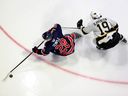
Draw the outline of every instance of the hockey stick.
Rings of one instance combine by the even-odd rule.
[[[8,75],[11,79],[13,76],[11,73],[24,62],[27,58],[33,54],[33,52],[31,52],[28,56],[23,59],[19,64],[18,62],[18,65],[13,68],[6,76],[2,81],[5,81],[8,77]],[[44,40],[36,47],[38,48],[43,44],[45,40]]]
[[[61,27],[64,29],[79,29],[76,27]]]

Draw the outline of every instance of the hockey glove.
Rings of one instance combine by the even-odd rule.
[[[38,49],[36,46],[33,48],[32,49],[33,52],[38,54],[41,55],[42,55],[42,49]]]
[[[37,47],[35,46],[36,47],[32,48],[32,50],[34,53],[38,53],[38,51],[39,51]]]
[[[81,18],[77,23],[77,27],[79,30],[82,25],[83,27],[83,20]]]

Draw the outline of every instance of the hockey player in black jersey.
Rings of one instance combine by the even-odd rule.
[[[81,37],[81,35],[77,33],[74,32],[74,33],[63,35],[61,27],[59,24],[55,24],[54,27],[53,27],[42,35],[43,39],[47,40],[43,49],[38,49],[36,46],[33,48],[32,49],[33,52],[38,54],[40,55],[44,55],[44,56],[49,54],[51,52],[57,55],[64,56],[66,56],[72,54],[74,52],[75,44],[75,39],[79,39],[77,38]]]
[[[95,12],[91,12],[91,14],[90,15],[92,20],[90,21],[86,27],[84,26],[83,25],[83,21],[82,19],[77,22],[77,28],[81,30],[84,35],[85,33],[85,35],[91,32],[93,32],[95,37],[95,39],[94,40],[97,46],[95,46],[99,49],[105,49],[103,50],[109,49],[115,46],[121,41],[125,43],[127,43],[127,41],[122,34],[118,33],[118,24],[114,21],[108,18],[103,18],[101,14]]]

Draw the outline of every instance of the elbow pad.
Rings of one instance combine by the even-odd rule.
[[[80,27],[82,28],[80,28],[82,32],[84,35],[89,34],[87,33],[86,33],[84,29],[86,27],[82,26]]]

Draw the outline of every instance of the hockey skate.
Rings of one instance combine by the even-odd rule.
[[[124,43],[127,43],[127,41],[124,37],[121,41]]]
[[[125,39],[124,36],[121,34],[120,36],[121,42],[126,43],[127,43],[126,37]]]

